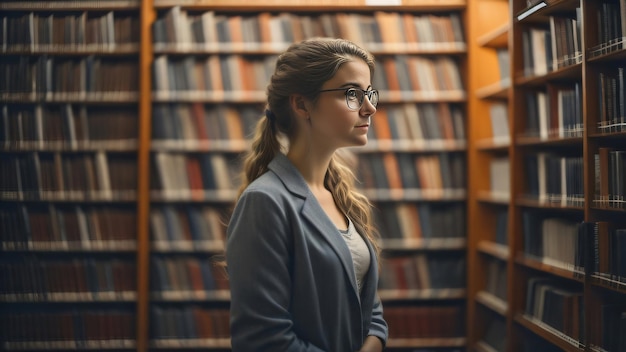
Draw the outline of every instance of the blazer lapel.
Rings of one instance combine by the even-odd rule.
[[[378,282],[378,262],[372,244],[366,240],[370,255],[370,266],[368,271],[366,275],[365,283],[370,283],[363,286],[363,290],[362,295],[365,298],[361,301],[369,302],[373,301],[372,297],[375,295],[378,288],[375,284],[370,284]],[[372,307],[364,307],[369,310]]]
[[[328,217],[317,200],[312,194],[308,186],[299,172],[287,157],[283,153],[278,153],[274,159],[270,162],[269,167],[281,180],[285,186],[289,191],[303,199],[304,203],[302,210],[303,216],[310,222],[312,226],[329,244],[341,261],[344,272],[348,275],[355,296],[358,300],[358,290],[350,251],[347,245],[332,222]]]
[[[309,220],[309,221],[324,239],[329,243],[331,247],[339,257],[343,267],[344,271],[348,276],[355,295],[358,298],[358,289],[356,286],[356,280],[350,251],[345,241],[341,236],[338,230],[328,217],[315,198],[311,195],[306,198],[302,211],[303,216]]]

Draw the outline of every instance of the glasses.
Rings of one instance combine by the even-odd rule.
[[[378,102],[379,94],[378,90],[372,89],[367,90],[363,90],[359,88],[338,88],[336,89],[332,89],[320,90],[319,92],[341,91],[345,89],[346,102],[349,109],[354,110],[358,110],[362,107],[364,100],[365,96],[367,95],[369,101],[375,108]]]

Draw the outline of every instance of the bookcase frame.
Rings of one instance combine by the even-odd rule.
[[[468,162],[469,167],[468,186],[468,343],[468,350],[487,352],[497,350],[486,341],[496,320],[506,325],[495,332],[496,338],[504,338],[503,331],[508,338],[509,323],[511,282],[510,267],[511,248],[510,231],[505,232],[505,241],[497,241],[497,222],[498,214],[511,214],[510,194],[497,194],[492,191],[492,162],[502,158],[512,158],[511,136],[495,136],[497,126],[491,122],[491,107],[496,104],[507,104],[505,121],[510,134],[510,117],[512,108],[510,100],[512,94],[510,72],[500,72],[498,50],[506,50],[511,58],[510,47],[511,26],[509,18],[509,5],[507,0],[479,0],[468,3],[469,28],[468,32],[469,58],[469,70],[468,105],[469,127]],[[505,271],[506,281],[504,285],[506,297],[498,296],[486,288],[491,284],[502,289],[503,282],[496,280],[489,268],[492,264]],[[510,185],[513,172],[508,172],[499,176],[509,179]]]
[[[602,2],[586,0],[503,1],[505,9],[500,9],[496,16],[506,16],[509,24],[502,27],[483,25],[480,11],[483,4],[497,1],[484,0],[472,2],[468,5],[470,20],[470,89],[473,93],[468,100],[470,121],[469,168],[469,267],[471,278],[469,282],[469,318],[477,322],[468,333],[468,349],[476,351],[492,351],[483,341],[486,327],[480,315],[484,305],[506,320],[506,351],[524,351],[522,344],[532,335],[548,345],[563,351],[600,351],[597,332],[604,324],[600,316],[600,306],[625,299],[625,284],[599,278],[589,268],[594,249],[593,241],[586,237],[580,254],[585,256],[586,272],[582,273],[547,263],[524,254],[523,212],[529,210],[539,213],[551,213],[567,219],[592,223],[600,221],[624,227],[624,209],[601,208],[595,204],[595,177],[594,156],[600,147],[613,147],[624,151],[624,132],[599,133],[596,128],[599,118],[598,74],[606,67],[622,66],[626,51],[622,48],[596,57],[591,56],[591,49],[600,44],[597,11]],[[581,7],[581,36],[582,58],[579,62],[534,76],[524,76],[523,30],[542,23],[547,25],[549,16],[566,13],[573,17],[575,7]],[[583,133],[578,137],[531,137],[526,135],[527,105],[524,94],[527,90],[552,88],[562,82],[577,82],[581,84]],[[555,151],[563,155],[572,154],[582,156],[584,197],[584,205],[545,203],[527,197],[525,154]],[[574,285],[580,288],[584,305],[584,339],[578,341],[537,320],[524,315],[527,296],[527,280],[534,275],[549,277],[564,285]],[[484,101],[497,95],[484,93],[490,91],[481,77],[490,65],[484,62],[484,47],[490,42],[482,38],[496,38],[503,35],[504,28],[508,28],[506,47],[509,51],[511,87],[496,99],[507,99],[509,104],[509,125],[511,145],[495,147],[481,140],[489,135],[489,123]],[[510,198],[501,205],[508,208],[508,249],[494,250],[494,226],[483,218],[489,214],[488,180],[489,160],[484,154],[505,153],[510,159]],[[486,279],[481,260],[484,256],[499,257],[506,261],[508,278],[507,301],[502,307],[485,300],[482,293]],[[622,8],[622,26],[626,19]]]

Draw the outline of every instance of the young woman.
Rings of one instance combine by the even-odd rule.
[[[329,352],[382,351],[388,334],[377,292],[378,274],[378,253],[370,213],[370,203],[354,189],[354,175],[335,153],[339,148],[365,145],[372,116],[376,111],[379,93],[370,86],[375,63],[371,55],[351,42],[342,39],[316,38],[291,45],[279,58],[267,89],[268,98],[266,114],[258,123],[251,151],[245,160],[243,186],[227,230],[226,260],[231,292],[231,331],[233,351],[324,351]]]

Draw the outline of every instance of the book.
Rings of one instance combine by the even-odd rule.
[[[382,153],[382,162],[384,166],[384,170],[386,173],[386,177],[388,184],[388,188],[394,190],[401,190],[403,187],[402,180],[400,176],[400,166],[397,159],[395,154],[391,153]]]
[[[490,105],[490,118],[492,131],[492,135],[495,142],[507,143],[510,139],[509,126],[508,118],[509,120],[508,108],[508,104],[504,102],[495,102]]]
[[[502,199],[509,199],[510,195],[510,162],[508,157],[502,157],[498,158],[493,158],[490,163],[490,189],[494,197]]]
[[[506,322],[501,319],[502,318],[494,317],[488,321],[485,333],[482,339],[492,348],[497,351],[501,351],[505,350],[506,343],[507,339],[506,330]]]
[[[496,219],[495,242],[502,245],[508,245],[508,212],[506,209],[497,212]]]

